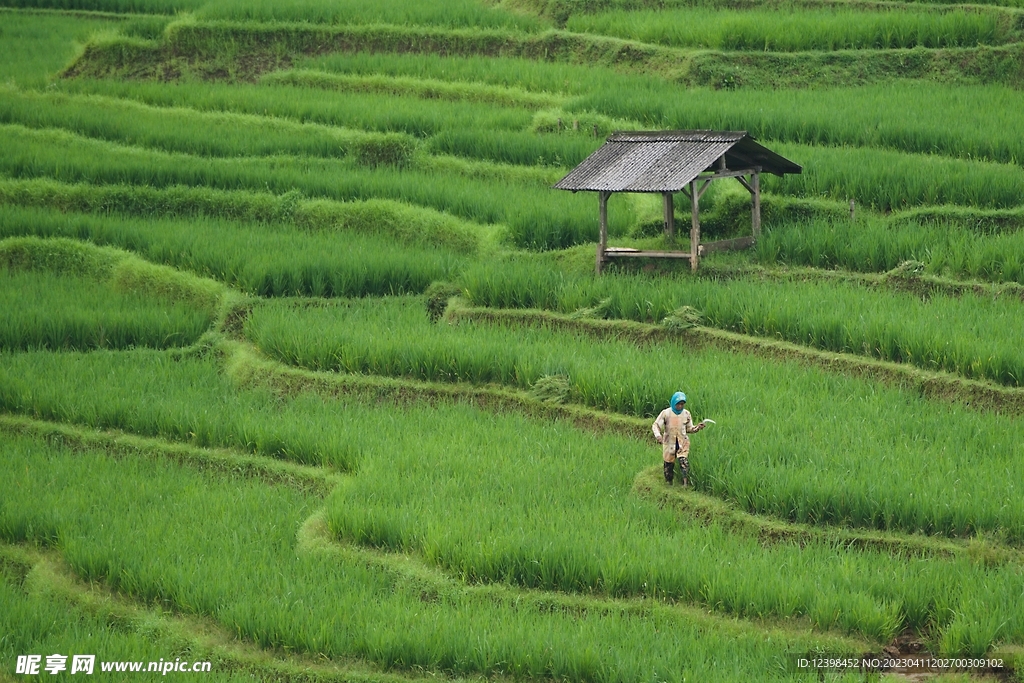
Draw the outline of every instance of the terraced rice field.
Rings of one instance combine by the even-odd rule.
[[[447,0],[431,3],[300,0],[0,0],[0,642],[0,681],[21,680],[31,670],[73,680],[72,656],[95,655],[95,676],[301,681],[548,680],[588,682],[864,680],[864,672],[800,671],[799,656],[925,655],[996,660],[998,680],[1024,680],[1024,449],[1024,175],[1023,6],[1012,0],[976,5],[846,1]],[[803,174],[763,180],[763,234],[750,251],[707,254],[698,273],[653,260],[613,266],[594,276],[597,198],[550,188],[617,129],[741,129],[803,167]],[[680,388],[694,417],[716,422],[692,438],[690,488],[665,484],[649,424]],[[611,244],[649,250],[680,247],[661,233],[662,205],[657,195],[615,195],[609,204]],[[718,183],[700,201],[708,239],[739,237],[751,228],[747,191]],[[927,680],[982,680],[983,666],[967,666]],[[676,222],[688,221],[689,202],[676,197]]]

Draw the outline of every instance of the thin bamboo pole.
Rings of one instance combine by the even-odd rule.
[[[691,255],[690,262],[692,271],[696,271],[699,263],[700,228],[699,217],[699,195],[697,187],[696,180],[690,182],[690,194],[692,198],[691,204],[692,208],[691,214]]]
[[[760,167],[757,167],[752,176],[752,233],[755,241],[760,237],[761,229],[761,203],[759,178],[760,172]]]
[[[674,204],[673,193],[667,192],[663,194],[664,200],[664,215],[665,235],[670,240],[674,238],[675,229],[674,216]]]

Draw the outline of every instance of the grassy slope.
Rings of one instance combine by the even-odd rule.
[[[158,598],[190,616],[207,614],[261,645],[279,644],[300,651],[361,655],[382,667],[412,672],[421,667],[455,673],[489,672],[528,676],[554,675],[574,680],[630,680],[636,673],[629,657],[621,657],[618,664],[600,665],[593,658],[599,651],[639,648],[666,680],[679,680],[681,671],[705,673],[716,656],[729,663],[723,680],[742,680],[758,666],[772,679],[788,678],[770,654],[778,640],[796,648],[828,645],[846,650],[858,641],[808,637],[796,630],[763,629],[645,601],[610,601],[495,588],[473,589],[429,571],[402,571],[409,563],[372,561],[373,555],[339,552],[303,526],[298,554],[294,549],[296,527],[312,513],[317,497],[289,487],[269,487],[260,481],[264,471],[287,473],[288,468],[249,460],[247,474],[239,474],[230,456],[203,463],[204,454],[176,449],[200,471],[164,458],[124,457],[141,444],[141,451],[175,451],[157,443],[136,441],[122,454],[95,447],[48,446],[36,439],[14,436],[8,453],[20,464],[18,504],[2,508],[4,537],[17,541],[59,532],[58,546],[76,572],[138,598]],[[691,645],[685,652],[660,650],[650,636],[660,627],[686,635]],[[75,522],[99,497],[107,500],[101,518]],[[65,483],[47,492],[30,483],[55,476]],[[116,537],[127,533],[136,538],[131,551],[119,550]],[[158,508],[163,522],[156,529],[144,520]],[[291,481],[300,484],[316,475],[295,472]],[[166,537],[178,538],[182,546],[169,548]],[[582,636],[596,648],[578,648]],[[290,608],[298,601],[309,606],[301,611]],[[397,621],[403,628],[379,628]],[[237,571],[239,559],[246,564],[246,571]],[[53,508],[58,495],[64,503]]]
[[[53,73],[60,71],[76,54],[76,44],[84,44],[94,32],[111,29],[119,23],[111,17],[93,18],[53,15],[42,20],[36,15],[13,12],[0,8],[0,83],[13,83],[21,86],[38,87],[45,85]]]
[[[359,18],[357,24],[371,19],[410,20],[421,25],[404,27],[348,26],[242,25],[204,22],[207,18],[296,20],[302,16],[328,22],[334,18],[311,3],[242,6],[218,2],[200,12],[201,23],[182,21],[164,39],[159,32],[166,18],[135,25],[129,39],[108,39],[93,44],[70,74],[108,75],[117,78],[146,75],[211,77],[225,82],[217,96],[223,99],[222,118],[120,104],[120,113],[137,111],[175,129],[159,131],[159,122],[148,129],[172,142],[154,143],[154,136],[143,141],[145,146],[173,144],[187,136],[177,127],[212,122],[275,127],[281,139],[263,141],[272,149],[302,142],[290,132],[311,130],[292,123],[261,119],[267,112],[251,111],[253,95],[276,87],[284,93],[313,85],[337,99],[339,93],[368,92],[387,95],[374,100],[384,109],[456,111],[464,103],[467,122],[475,116],[502,115],[502,106],[534,109],[532,116],[515,116],[515,126],[494,150],[482,152],[486,136],[463,130],[445,131],[427,140],[426,151],[498,158],[527,166],[585,152],[586,146],[566,135],[545,137],[537,132],[553,129],[557,120],[581,120],[584,133],[594,124],[603,130],[622,114],[586,97],[566,113],[572,96],[607,88],[613,83],[646,83],[629,104],[643,112],[645,101],[664,107],[652,93],[665,75],[679,83],[699,83],[718,87],[821,84],[841,80],[847,83],[885,83],[895,75],[959,82],[1014,82],[1020,71],[1018,47],[895,51],[828,52],[787,55],[740,53],[688,52],[562,32],[537,33],[548,21],[522,20],[468,5],[438,5],[413,17],[392,3]],[[496,521],[483,514],[475,523],[488,531],[478,534],[496,539],[487,553],[447,530],[448,521],[433,501],[438,497],[459,500],[468,519],[481,509],[499,509],[510,500],[500,483],[509,481],[519,492],[530,490],[542,468],[544,480],[573,480],[562,458],[545,459],[525,450],[515,462],[495,463],[502,476],[488,478],[479,465],[489,457],[476,443],[465,442],[454,425],[471,425],[474,434],[496,428],[517,434],[500,440],[505,450],[516,452],[523,433],[539,444],[562,428],[535,427],[508,417],[491,417],[448,407],[415,409],[423,421],[441,420],[420,442],[413,435],[403,454],[423,450],[423,454],[402,467],[424,484],[410,497],[404,487],[394,485],[388,450],[373,440],[339,433],[336,415],[317,397],[302,392],[315,387],[324,395],[347,391],[352,382],[363,382],[361,391],[375,397],[404,395],[401,384],[315,375],[276,368],[245,354],[234,354],[228,365],[229,377],[267,380],[274,390],[301,394],[284,402],[266,388],[243,392],[217,374],[216,354],[199,363],[209,366],[180,384],[180,393],[156,378],[183,372],[182,356],[141,353],[66,357],[38,353],[6,356],[5,406],[8,410],[25,411],[57,419],[194,441],[200,444],[239,447],[253,452],[357,471],[346,492],[367,503],[355,512],[339,494],[323,522],[342,538],[389,549],[386,553],[340,550],[322,537],[306,529],[303,543],[331,546],[331,563],[359,569],[347,577],[360,576],[374,586],[409,562],[407,554],[456,571],[461,576],[532,585],[554,585],[573,593],[595,570],[589,553],[573,553],[574,546],[563,528],[553,529],[527,515],[535,543],[532,551],[502,536],[508,517]],[[218,616],[229,627],[263,647],[293,647],[313,653],[355,657],[398,669],[403,678],[424,667],[433,673],[552,675],[577,680],[632,680],[638,676],[637,661],[653,662],[666,678],[675,678],[680,670],[723,678],[749,679],[751,671],[764,666],[766,638],[805,646],[812,641],[779,634],[766,623],[743,624],[739,645],[726,645],[721,634],[736,633],[722,620],[706,622],[679,617],[676,608],[642,607],[635,620],[629,607],[572,595],[526,595],[517,589],[484,607],[461,596],[474,592],[455,578],[426,589],[454,597],[420,621],[409,615],[423,612],[423,583],[416,584],[408,594],[390,589],[376,595],[378,610],[365,613],[363,628],[352,637],[323,632],[324,615],[299,623],[266,601],[265,588],[273,582],[230,585],[208,578],[205,591],[188,589],[181,580],[146,569],[161,552],[158,546],[140,541],[133,552],[117,553],[66,531],[60,538],[75,539],[59,547],[80,575],[102,578],[136,600],[163,596],[187,611]],[[285,196],[261,196],[256,186],[214,194],[182,188],[136,190],[146,200],[134,208],[121,200],[137,192],[130,187],[46,185],[48,176],[67,180],[69,167],[29,160],[33,153],[29,144],[24,151],[22,165],[37,164],[42,180],[5,181],[5,203],[42,207],[29,210],[4,208],[4,223],[12,234],[65,235],[111,243],[138,250],[148,257],[212,275],[255,291],[307,294],[342,293],[323,286],[318,278],[292,272],[308,270],[307,263],[325,264],[330,254],[322,240],[289,238],[296,229],[321,231],[334,221],[353,220],[354,232],[372,229],[378,219],[388,221],[387,235],[420,248],[433,245],[401,224],[407,219],[443,238],[447,246],[470,257],[481,253],[489,263],[496,231],[491,225],[481,230],[463,221],[448,222],[428,212],[408,210],[393,202],[352,217],[346,206]],[[656,580],[685,599],[730,612],[757,615],[805,614],[821,629],[833,625],[880,637],[890,636],[900,624],[925,627],[932,646],[950,652],[982,652],[1001,641],[1019,641],[1022,627],[1015,616],[1004,618],[998,604],[1011,602],[1008,591],[1019,564],[1014,550],[981,539],[947,548],[934,539],[898,538],[894,543],[863,541],[878,554],[877,566],[893,566],[891,575],[862,594],[835,570],[831,591],[812,597],[770,581],[770,590],[752,590],[713,560],[705,566],[694,561],[687,583],[665,574]],[[1002,144],[982,149],[983,140],[964,141],[933,116],[916,129],[901,116],[902,129],[887,134],[858,127],[831,127],[814,113],[807,121],[784,132],[784,138],[806,143],[838,142],[887,147],[905,151],[994,156],[1008,168],[1000,173],[1015,173],[1015,148]],[[243,266],[214,258],[214,240],[192,249],[189,244],[187,219],[162,223],[137,218],[153,202],[169,219],[200,214],[211,220],[203,233],[236,234],[242,245],[247,231],[256,236],[268,232],[267,220],[295,252],[247,264],[251,272],[239,278]],[[722,522],[721,545],[742,546],[752,538],[795,540],[794,548],[812,539],[811,546],[826,548],[838,542],[826,531],[786,526],[760,518],[741,518],[712,503],[698,507],[697,517]],[[138,141],[141,128],[116,130],[108,127],[117,117],[88,118],[89,112],[75,113],[65,105],[76,101],[50,95],[19,95],[23,105],[15,120],[38,125],[65,126],[103,138]],[[479,183],[480,192],[495,192],[513,177],[533,183],[551,171],[468,166],[465,162],[419,156],[416,161],[425,174],[452,174]],[[177,498],[170,524],[181,531],[201,523],[183,510],[190,505],[199,510],[236,488],[236,502],[251,491],[242,482],[223,487],[217,475],[196,476],[185,473],[172,475],[191,482]],[[100,488],[78,487],[57,517],[40,507],[44,492],[25,506],[20,520],[36,519],[40,529],[73,528],[84,516],[72,511],[72,500],[99,495]],[[615,489],[599,516],[615,523],[634,519],[638,506],[623,502],[641,461],[625,459],[615,471]],[[680,632],[694,627],[706,635],[693,637],[702,656],[679,657],[645,649],[654,639],[646,629],[654,627]],[[130,97],[148,87],[152,97],[165,97],[159,106],[184,104],[176,99],[192,85],[99,83],[100,92],[115,97]],[[30,438],[4,453],[41,469],[70,467],[60,452],[46,456]],[[295,65],[334,70],[336,74],[300,74],[302,78],[267,79],[267,85],[251,86],[247,95],[236,79],[252,80],[274,67]],[[635,485],[657,504],[683,509],[683,521],[695,515],[693,501],[670,496],[647,474]],[[955,561],[918,562],[917,567],[928,575],[927,580],[906,578],[905,584],[893,578],[908,555],[916,556],[924,546],[926,555],[958,557]],[[70,388],[83,382],[97,386],[119,375],[113,394],[91,406],[69,398],[86,392]],[[757,549],[757,542],[737,565],[776,567],[789,541],[778,547]],[[33,67],[19,66],[20,85],[40,85],[43,72],[51,72],[58,66],[34,58]],[[529,502],[527,508],[566,506],[566,519],[582,510],[567,493],[555,491],[541,503]],[[357,433],[385,419],[353,404],[350,417]],[[540,644],[579,642],[581,629],[598,650],[558,649],[554,656]],[[577,409],[533,404],[542,415],[589,421]],[[838,151],[807,148],[808,155],[832,160],[857,158],[861,150]],[[906,188],[899,184],[903,170],[893,176],[879,206],[891,205]],[[430,270],[430,263],[408,264],[388,272],[382,281],[394,283],[416,268]],[[465,486],[451,489],[448,470],[455,476],[479,478],[473,488],[487,494],[474,497]],[[542,235],[546,229],[535,211],[523,223],[533,220],[535,233],[521,229],[520,244],[539,243],[529,235]],[[234,554],[245,562],[254,561],[267,549],[253,540]],[[968,589],[941,589],[938,574],[949,578],[953,564]],[[268,565],[294,571],[293,552],[264,557]],[[383,674],[362,672],[318,672],[325,678],[377,678]],[[268,528],[260,539],[280,539],[282,548],[289,547],[295,536]],[[643,220],[645,205],[638,201],[618,228]],[[112,3],[103,7],[168,10],[168,4]],[[103,454],[89,453],[90,461],[113,472],[125,471],[123,462],[105,464]],[[427,280],[455,274],[451,260],[435,265]],[[471,629],[490,634],[471,648],[458,634]],[[961,188],[958,202],[1003,205],[1003,200],[981,200]],[[626,586],[649,577],[630,568],[628,581],[619,573],[615,585]],[[276,623],[252,616],[254,603],[279,616]],[[359,48],[401,51],[404,55],[351,55]],[[316,570],[302,578],[293,573],[293,587],[323,580]],[[70,21],[59,14],[26,21],[37,26]],[[227,330],[238,330],[238,310],[222,312]],[[604,548],[612,537],[631,535],[617,530],[592,541],[592,547]],[[989,273],[984,265],[952,267],[953,273]],[[584,478],[598,488],[608,484],[596,468]],[[652,529],[670,523],[652,507],[649,512]],[[570,261],[592,261],[592,255],[581,252],[554,257]],[[440,458],[456,442],[468,453],[476,455],[467,461],[462,453]],[[281,509],[274,517],[294,529],[294,513]],[[16,582],[5,588],[4,600],[22,600]],[[966,229],[976,216],[945,212]],[[166,448],[155,442],[142,443],[139,452],[158,453]],[[467,58],[447,62],[430,54],[441,50]],[[680,120],[700,120],[700,112],[669,112]],[[111,504],[107,520],[115,527],[126,528]],[[345,598],[336,593],[325,603],[344,610]],[[211,391],[213,397],[197,406],[198,386]],[[844,257],[863,264],[865,251],[849,250]],[[597,62],[633,73],[626,78],[607,68],[586,66]],[[210,140],[230,151],[246,141]],[[148,409],[138,411],[132,398],[146,393]],[[942,92],[943,101],[955,101],[959,91],[954,86]],[[868,150],[866,160],[889,162],[887,156]],[[538,610],[511,607],[525,601],[537,600]],[[913,418],[910,433],[923,430],[926,420]],[[835,95],[837,101],[856,102],[860,94]],[[919,237],[918,250],[927,249],[934,237]],[[60,389],[41,379],[61,374]],[[415,348],[424,338],[413,333],[406,343]],[[948,607],[944,601],[952,593],[960,596],[958,604]],[[55,209],[90,212],[63,217]],[[310,603],[324,600],[323,592],[309,593]],[[798,253],[802,247],[791,240],[786,253]],[[502,395],[498,390],[484,389],[475,396]],[[236,223],[215,222],[227,211]],[[867,577],[872,570],[856,570],[850,564],[846,570]],[[727,201],[712,197],[711,211],[717,201],[725,213]],[[275,246],[266,240],[259,249],[269,254]],[[779,507],[753,505],[786,516]],[[498,55],[528,57],[518,60],[493,59]],[[38,139],[66,138],[48,131]],[[894,219],[879,230],[901,228]],[[155,470],[142,472],[157,480],[164,476]],[[610,563],[600,564],[600,571],[615,573]],[[1009,432],[1020,418],[1006,417]],[[221,538],[212,527],[203,533],[211,538]],[[270,169],[266,185],[275,180],[277,169]],[[711,658],[719,662],[714,669],[703,669]],[[430,569],[420,568],[414,573],[418,580]],[[461,396],[465,389],[456,387],[449,396]],[[210,353],[210,346],[201,346],[194,353]],[[981,94],[999,100],[1004,92]],[[249,117],[231,118],[233,112],[245,112]],[[1019,314],[1010,306],[1011,325]],[[339,260],[337,267],[349,270],[352,266]],[[418,292],[428,280],[408,288]],[[317,128],[317,135],[332,135],[331,131]],[[830,498],[845,496],[841,486]],[[552,445],[553,452],[561,453],[567,447]],[[513,148],[520,150],[514,160],[508,156]],[[816,290],[795,285],[795,292]],[[192,493],[205,492],[207,503]],[[618,424],[602,416],[600,424]],[[21,565],[41,564],[38,557]],[[922,195],[924,204],[935,200],[929,195]],[[309,434],[297,425],[314,426]],[[360,118],[357,129],[370,126]],[[838,540],[842,546],[861,541]],[[431,388],[442,396],[449,389]],[[534,469],[523,469],[522,462],[530,462]],[[223,537],[221,549],[233,541]],[[992,279],[1017,279],[1012,274]],[[417,387],[414,396],[429,390]],[[113,208],[122,215],[107,216]],[[72,80],[70,91],[81,86]],[[369,270],[385,269],[375,263]],[[324,49],[341,51],[323,55]],[[195,623],[185,631],[195,633]]]
[[[422,26],[345,26],[315,27],[299,24],[262,25],[233,22],[183,23],[171,25],[163,43],[117,40],[91,43],[68,75],[98,77],[178,77],[184,74],[202,77],[255,79],[262,73],[291,65],[291,54],[315,54],[324,50],[469,55],[527,58],[616,67],[639,73],[655,73],[682,84],[721,87],[799,87],[843,82],[851,85],[878,82],[904,77],[977,84],[994,83],[1013,84],[1023,68],[1017,45],[990,47],[933,49],[845,50],[830,52],[782,53],[692,51],[554,30],[533,35],[492,29],[461,29],[450,31]]]

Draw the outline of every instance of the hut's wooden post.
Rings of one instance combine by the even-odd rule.
[[[607,203],[610,193],[602,190],[599,194],[599,241],[597,247],[595,271],[597,275],[601,275],[605,259],[605,253],[607,242]]]
[[[664,200],[664,216],[665,234],[667,238],[671,240],[674,236],[675,229],[674,218],[674,207],[673,194],[669,192],[663,194]]]
[[[761,202],[759,177],[761,168],[757,167],[752,175],[752,233],[755,241],[760,237],[761,229]]]
[[[691,232],[691,254],[690,261],[692,270],[697,271],[699,260],[700,230],[699,215],[699,194],[696,179],[691,181],[690,186],[690,191],[692,211]]]

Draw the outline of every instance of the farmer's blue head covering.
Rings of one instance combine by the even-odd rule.
[[[676,405],[681,401],[685,403],[686,399],[685,393],[681,392],[676,392],[671,399],[670,407],[674,413],[678,415],[681,414],[682,410],[677,410]]]

